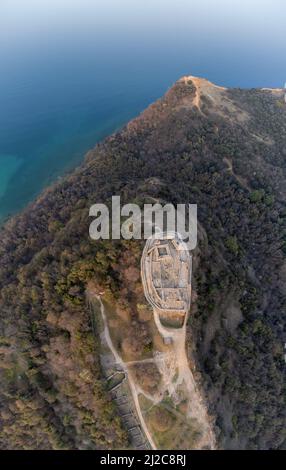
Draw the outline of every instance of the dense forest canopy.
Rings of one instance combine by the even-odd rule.
[[[201,92],[199,105],[194,105],[197,90],[192,79],[181,79],[160,99],[118,133],[114,134],[88,153],[82,166],[46,191],[20,215],[13,218],[1,229],[0,252],[0,357],[1,390],[0,445],[2,449],[123,448],[129,446],[126,432],[107,392],[100,368],[97,339],[93,335],[85,297],[86,285],[92,280],[109,291],[121,304],[133,309],[135,335],[140,329],[140,317],[132,305],[132,285],[122,273],[127,262],[135,268],[139,267],[142,242],[94,241],[89,238],[89,208],[93,203],[110,201],[112,195],[120,195],[123,202],[191,203],[198,204],[199,242],[194,254],[194,291],[196,295],[189,320],[189,344],[193,351],[210,413],[213,417],[220,448],[285,449],[285,365],[284,358],[286,298],[286,109],[282,90],[223,90],[208,84],[209,93]]]

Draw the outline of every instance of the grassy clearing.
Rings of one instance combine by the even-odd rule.
[[[147,425],[151,432],[158,449],[177,449],[175,450],[191,449],[195,448],[197,441],[201,434],[197,422],[192,419],[186,419],[184,415],[175,411],[175,409],[172,409],[168,400],[165,400],[158,405],[155,405],[146,412],[145,417]]]

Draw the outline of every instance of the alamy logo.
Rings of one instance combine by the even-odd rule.
[[[186,250],[193,250],[197,244],[197,204],[178,204],[175,206],[171,204],[162,205],[158,203],[154,204],[144,204],[143,210],[139,205],[132,203],[121,206],[120,200],[120,196],[112,196],[111,213],[108,207],[104,204],[95,204],[90,207],[89,215],[95,219],[90,223],[89,233],[92,240],[107,239],[117,240],[122,238],[126,240],[135,239],[142,239],[146,240],[152,237],[160,239],[166,234],[171,233],[177,233],[184,242],[184,246]]]

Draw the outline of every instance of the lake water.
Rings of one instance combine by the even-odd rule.
[[[56,0],[1,0],[0,5],[0,221],[21,209],[38,194],[42,188],[79,163],[86,151],[107,135],[119,128],[165,92],[172,83],[184,74],[203,76],[221,85],[245,87],[283,87],[286,80],[286,70],[284,54],[286,35],[286,5],[284,0],[235,0],[230,1],[148,0]]]

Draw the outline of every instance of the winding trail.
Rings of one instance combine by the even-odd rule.
[[[199,435],[194,446],[199,449],[207,448],[214,449],[216,445],[215,437],[205,403],[190,367],[186,347],[186,326],[190,310],[191,296],[191,286],[190,282],[192,270],[192,259],[187,248],[178,232],[166,232],[162,234],[163,246],[154,238],[150,237],[145,244],[141,260],[141,276],[145,297],[153,309],[153,319],[160,336],[169,347],[168,353],[158,351],[154,353],[154,359],[161,376],[159,393],[154,394],[152,401],[159,405],[165,395],[173,402],[173,413],[176,413],[177,407],[184,402],[186,423],[191,421],[196,422],[199,431]],[[183,325],[178,328],[164,325],[161,320],[162,316],[168,317],[174,311],[182,315],[182,307],[184,316]],[[177,290],[178,299],[184,300],[183,306],[174,304],[172,295],[168,291],[171,287]],[[172,261],[161,260],[159,250],[161,246],[169,248],[169,253],[166,248],[167,256],[171,257]],[[199,107],[200,92],[199,87],[197,87],[196,103]],[[166,285],[168,286],[166,299],[158,288],[164,291]],[[162,270],[164,274],[164,285],[162,281]],[[176,240],[175,246],[170,240]],[[188,269],[182,269],[182,265]]]
[[[136,386],[131,376],[128,371],[128,368],[126,364],[122,359],[116,350],[111,339],[110,335],[104,306],[100,296],[96,294],[96,298],[100,304],[100,309],[104,325],[103,335],[105,336],[106,342],[116,361],[122,368],[126,374],[130,388],[132,396],[138,417],[142,428],[147,438],[152,449],[155,450],[157,449],[152,437],[145,422],[140,406],[138,398],[138,394]]]
[[[138,398],[141,394],[152,403],[151,408],[161,403],[163,397],[166,392],[175,399],[178,390],[182,385],[187,392],[189,407],[186,416],[197,419],[202,427],[202,434],[197,444],[196,448],[200,449],[205,448],[215,449],[216,445],[215,439],[207,412],[189,365],[186,349],[186,321],[183,327],[177,330],[164,328],[161,324],[158,313],[154,308],[154,322],[162,338],[168,338],[172,337],[172,350],[167,352],[155,352],[154,357],[135,361],[124,362],[113,344],[110,334],[105,307],[99,294],[93,291],[88,291],[89,300],[93,303],[96,299],[100,306],[100,311],[103,323],[103,328],[101,336],[112,354],[114,358],[114,362],[120,366],[126,375],[133,401],[141,428],[150,446],[154,450],[158,449],[149,430],[145,421]],[[161,387],[157,393],[151,395],[137,384],[129,371],[129,366],[143,363],[153,363],[157,365],[162,377]],[[171,412],[176,415],[175,409],[171,408],[164,404],[163,406]]]
[[[184,383],[188,392],[190,403],[192,403],[191,416],[199,421],[204,428],[204,432],[202,437],[200,440],[200,448],[209,447],[214,450],[216,446],[216,439],[209,421],[208,413],[204,404],[195,380],[190,368],[186,350],[186,331],[187,317],[183,327],[177,330],[166,329],[161,323],[159,317],[158,312],[154,310],[154,317],[155,323],[162,337],[165,338],[172,337],[173,343],[173,353],[175,362],[178,368],[178,376],[175,384],[171,382],[170,371],[167,371],[169,378],[170,391],[175,389],[179,386]]]

